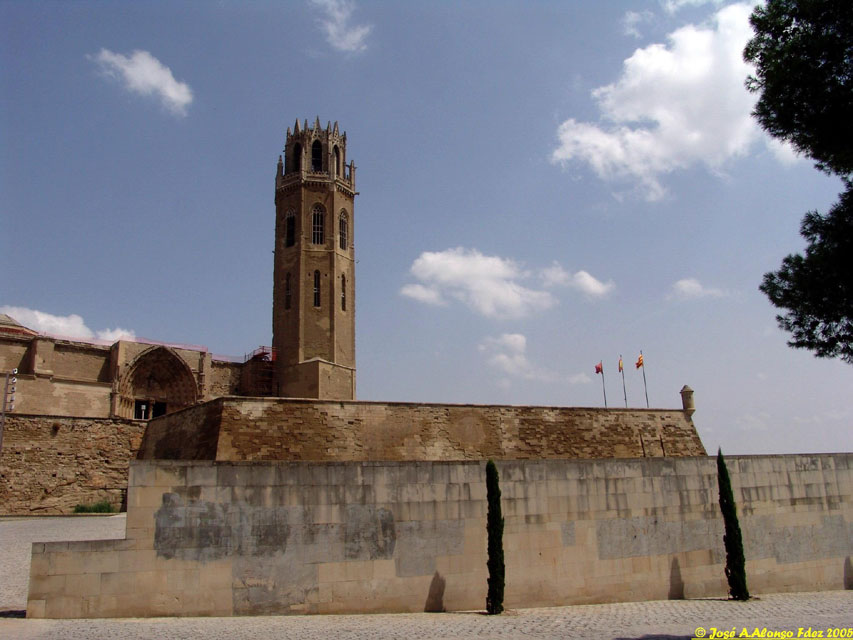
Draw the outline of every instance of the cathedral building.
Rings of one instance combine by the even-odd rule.
[[[323,128],[317,118],[311,127],[306,120],[287,129],[284,158],[279,158],[275,178],[275,218],[272,333],[272,347],[261,347],[237,361],[212,355],[205,347],[144,340],[119,340],[110,344],[76,338],[44,335],[25,327],[9,316],[0,316],[0,372],[17,371],[15,412],[25,414],[146,420],[222,396],[267,396],[351,400],[355,399],[355,291],[354,228],[355,164],[347,161],[346,135],[335,122]]]

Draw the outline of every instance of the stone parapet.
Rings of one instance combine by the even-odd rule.
[[[461,405],[224,397],[150,421],[139,454],[139,459],[236,460],[392,461],[514,459],[668,457],[706,455],[689,413],[680,410]]]

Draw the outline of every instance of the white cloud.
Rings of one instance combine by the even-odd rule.
[[[792,165],[800,160],[801,156],[789,143],[768,136],[765,140],[765,144],[778,162],[785,165]]]
[[[71,314],[67,316],[59,316],[40,311],[22,307],[6,306],[0,306],[0,313],[8,315],[22,325],[40,333],[68,337],[78,338],[86,340],[95,338],[111,342],[121,339],[134,340],[136,334],[132,331],[119,328],[102,330],[94,332],[86,325],[82,317],[76,314]]]
[[[134,331],[117,327],[114,329],[107,329],[98,331],[96,335],[98,339],[113,342],[120,340],[135,340],[136,336]]]
[[[408,284],[401,288],[401,294],[423,303],[437,305],[443,305],[447,303],[442,297],[440,291],[434,288],[427,287],[420,284]]]
[[[740,415],[735,418],[735,425],[738,430],[745,431],[767,431],[770,426],[771,417],[769,413],[761,411],[753,413],[748,413]]]
[[[478,346],[479,350],[488,356],[487,363],[511,377],[517,377],[530,380],[553,381],[557,379],[556,375],[544,369],[534,366],[529,360],[526,354],[527,343],[524,334],[503,334],[497,338],[488,337]]]
[[[706,4],[712,4],[717,5],[721,4],[723,0],[661,0],[661,4],[667,12],[671,14],[684,7],[689,6],[700,6]]]
[[[584,270],[573,273],[566,270],[555,260],[552,265],[542,270],[540,274],[544,287],[561,286],[567,286],[575,289],[590,297],[603,297],[609,294],[615,287],[614,281],[602,282]]]
[[[586,373],[579,373],[572,376],[570,376],[568,380],[570,384],[587,384],[593,381]]]
[[[410,271],[421,283],[405,285],[401,290],[401,294],[419,301],[439,305],[448,297],[458,300],[484,316],[498,318],[518,318],[552,307],[556,302],[556,298],[548,292],[531,289],[521,285],[519,281],[529,276],[515,261],[495,256],[487,256],[474,249],[459,247],[438,252],[424,252],[414,261]]]
[[[605,283],[598,280],[587,272],[582,270],[575,273],[572,277],[571,286],[592,297],[602,297],[607,295],[615,286],[612,280]]]
[[[649,21],[653,18],[653,14],[649,11],[638,12],[632,11],[627,11],[624,15],[622,20],[623,26],[623,32],[627,35],[632,36],[639,39],[642,35],[638,28],[639,24]]]
[[[567,286],[571,280],[571,273],[567,271],[558,263],[555,260],[550,267],[542,269],[540,276],[545,287],[562,286]]]
[[[830,409],[819,411],[813,414],[805,416],[795,415],[791,417],[791,420],[798,425],[822,426],[832,422],[849,422],[853,415],[853,411],[846,409]]]
[[[743,82],[752,69],[742,60],[742,51],[752,33],[748,20],[752,4],[733,4],[718,10],[710,25],[686,25],[669,34],[667,44],[653,44],[637,50],[624,62],[621,76],[616,82],[594,90],[592,96],[598,102],[603,123],[587,123],[569,119],[560,125],[557,132],[559,144],[552,154],[552,161],[565,165],[571,160],[584,161],[604,180],[626,180],[637,183],[648,200],[660,199],[667,193],[660,178],[671,172],[699,164],[717,172],[728,159],[747,154],[755,141],[766,138],[750,114],[757,97],[745,90]]]
[[[320,24],[329,45],[337,50],[347,52],[361,52],[367,48],[366,39],[372,29],[372,25],[351,25],[350,21],[354,8],[354,4],[346,0],[311,0],[313,5],[321,9],[325,14],[324,18],[320,20]]]
[[[146,50],[135,50],[129,57],[102,48],[96,56],[86,56],[97,64],[104,73],[122,81],[127,90],[145,96],[153,95],[159,98],[164,107],[176,115],[185,116],[193,98],[192,90],[186,83],[175,80],[171,70]]]
[[[8,315],[22,325],[38,332],[84,338],[91,338],[95,335],[85,324],[82,317],[76,314],[65,316],[58,316],[36,310],[21,307],[5,306],[0,306],[0,313]]]
[[[709,297],[723,297],[727,295],[725,291],[720,289],[707,287],[703,286],[696,278],[685,278],[674,283],[668,297],[682,300]]]

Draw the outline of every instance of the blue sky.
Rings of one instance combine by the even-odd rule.
[[[852,367],[790,349],[758,284],[788,253],[803,249],[798,223],[808,209],[828,210],[842,186],[764,135],[748,115],[755,99],[743,89],[749,5],[677,0],[638,2],[316,2],[0,2],[0,267],[0,310],[41,331],[109,340],[123,333],[171,342],[206,345],[213,353],[238,356],[270,342],[275,168],[288,128],[298,119],[338,121],[348,135],[348,156],[358,166],[354,232],[357,261],[358,398],[376,400],[602,406],[602,386],[593,366],[603,360],[609,406],[625,405],[616,361],[623,354],[629,406],[645,406],[642,375],[632,364],[642,348],[652,407],[680,407],[679,388],[687,383],[697,392],[695,422],[709,452],[776,453],[853,450]]]

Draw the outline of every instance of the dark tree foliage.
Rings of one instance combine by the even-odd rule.
[[[761,94],[753,114],[765,130],[775,137],[789,142],[797,149],[814,160],[819,170],[840,175],[847,189],[826,216],[809,212],[802,221],[801,233],[808,242],[805,255],[793,254],[785,258],[780,269],[766,274],[760,287],[774,305],[786,313],[777,317],[780,327],[792,334],[789,346],[809,349],[819,357],[838,357],[853,365],[853,269],[850,250],[853,243],[853,63],[853,8],[848,0],[769,0],[755,8],[750,19],[755,34],[744,49],[744,60],[756,64],[756,73],[745,81],[748,90]]]
[[[760,288],[777,308],[787,310],[786,314],[776,316],[779,326],[792,334],[788,346],[809,349],[818,357],[839,357],[849,364],[853,364],[853,182],[824,217],[814,210],[806,214],[801,225],[801,234],[808,241],[804,255],[794,254],[785,257],[778,271],[765,274]]]
[[[717,461],[719,493],[719,501],[725,527],[724,544],[726,551],[726,559],[725,574],[728,580],[730,597],[735,600],[748,600],[750,596],[746,585],[745,560],[742,538],[729,476],[722,452],[718,449]]]
[[[751,92],[761,93],[753,113],[763,128],[774,137],[788,141],[799,151],[815,160],[819,169],[844,176],[853,172],[853,8],[848,0],[769,0],[755,8],[750,18],[755,35],[748,43],[744,51],[744,60],[756,64],[756,74],[747,78],[746,85]]]
[[[503,539],[504,520],[502,516],[500,501],[501,493],[499,486],[499,476],[496,466],[493,461],[489,460],[486,466],[486,477],[488,509],[487,515],[488,554],[487,565],[489,574],[486,607],[487,613],[491,615],[500,614],[503,610],[503,604],[505,580],[505,570],[502,537]]]

